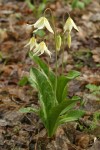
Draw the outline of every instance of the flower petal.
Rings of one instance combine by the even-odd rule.
[[[76,29],[78,32],[79,30],[73,20],[70,18],[71,20],[71,22],[75,30]]]
[[[51,58],[51,54],[52,54],[47,48],[45,51],[46,55],[47,53]]]
[[[69,31],[67,32],[71,32],[71,31],[73,27],[72,22],[71,24],[70,16],[66,21],[65,25],[64,26],[64,32]]]
[[[69,17],[66,22],[64,26],[64,34],[66,31],[71,32],[72,28],[77,29],[75,30],[79,31],[76,25],[73,20]]]
[[[45,18],[44,17],[44,22],[45,26],[49,32],[50,32],[54,34],[54,32],[51,27],[47,19]]]
[[[45,43],[45,42],[42,41],[40,44],[38,44],[34,50],[34,55],[38,55],[39,56],[43,54],[44,53],[48,54],[51,58],[51,53],[48,49]]]
[[[42,29],[44,26],[44,17],[42,17],[34,24],[34,28]]]

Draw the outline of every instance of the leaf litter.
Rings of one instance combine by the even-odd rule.
[[[40,150],[66,150],[100,150],[100,119],[95,128],[91,130],[89,125],[92,124],[93,113],[100,111],[100,95],[93,95],[89,90],[85,88],[86,85],[92,83],[90,84],[100,85],[100,36],[99,32],[100,26],[100,7],[99,0],[93,1],[83,10],[80,11],[79,9],[72,10],[71,6],[66,4],[60,1],[54,2],[49,4],[49,6],[54,12],[54,13],[59,21],[67,9],[69,11],[76,21],[80,30],[80,32],[76,36],[73,32],[72,36],[73,40],[71,49],[66,48],[64,64],[65,68],[64,72],[66,73],[72,69],[77,70],[81,72],[81,76],[76,80],[72,81],[69,86],[69,96],[77,95],[80,96],[84,104],[82,107],[86,110],[88,116],[84,116],[83,120],[80,119],[79,122],[75,122],[66,124],[59,128],[56,134],[52,139],[48,139],[46,132],[40,120],[36,115],[31,113],[27,114],[23,114],[18,111],[21,107],[33,106],[38,106],[37,99],[37,92],[30,87],[28,83],[22,87],[18,85],[19,80],[24,76],[28,77],[30,66],[34,64],[27,55],[28,49],[23,47],[27,43],[27,39],[31,36],[30,35],[31,28],[27,33],[25,30],[26,26],[25,25],[32,22],[36,19],[32,12],[25,3],[24,1],[11,1],[1,0],[0,3],[0,68],[0,150],[11,150],[15,149],[26,150],[31,150],[35,149]],[[50,63],[51,67],[54,67],[55,56],[54,55]],[[61,30],[61,22],[59,22],[58,30]],[[44,54],[43,59],[48,60],[48,59]],[[59,57],[59,66],[61,66],[61,61]],[[51,45],[52,49],[52,39],[50,39]]]

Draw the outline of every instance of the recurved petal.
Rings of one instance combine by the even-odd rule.
[[[75,30],[76,29],[78,31],[80,30],[78,28],[72,19],[70,17],[71,21],[71,22]]]
[[[30,45],[30,52],[34,47],[36,45],[31,44]]]
[[[25,47],[26,47],[30,45],[30,41],[24,46]]]
[[[51,54],[52,54],[47,48],[45,51],[46,55],[47,53],[51,58]]]
[[[51,26],[46,18],[45,19],[44,23],[45,25],[45,26],[49,32],[53,33],[54,35],[54,32],[52,28],[51,27]]]

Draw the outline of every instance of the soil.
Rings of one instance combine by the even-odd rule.
[[[27,83],[23,86],[20,85],[19,82],[23,77],[29,77],[29,71],[31,66],[35,66],[34,62],[29,58],[28,54],[29,48],[25,46],[31,36],[31,28],[26,30],[26,24],[30,24],[34,23],[37,19],[36,13],[32,11],[24,0],[0,0],[0,150],[100,150],[100,115],[98,120],[94,121],[93,114],[96,112],[100,113],[100,90],[98,93],[94,93],[85,87],[88,84],[93,84],[100,87],[100,4],[99,0],[92,1],[83,9],[72,9],[70,3],[59,0],[50,2],[47,6],[51,8],[53,12],[56,17],[57,24],[57,28],[59,31],[62,30],[62,19],[65,13],[69,12],[71,16],[76,23],[79,29],[79,32],[72,31],[72,45],[70,49],[66,46],[64,56],[64,73],[67,74],[71,70],[77,70],[81,72],[81,76],[75,80],[71,81],[69,85],[69,97],[73,97],[71,96],[76,95],[81,96],[83,105],[79,106],[86,111],[86,115],[82,118],[75,122],[67,123],[61,126],[57,131],[56,135],[52,138],[48,138],[46,131],[43,125],[36,114],[32,113],[23,114],[19,112],[20,108],[29,106],[34,107],[32,106],[38,107],[38,100],[37,91],[34,89]],[[52,56],[51,61],[44,53],[41,57],[46,61],[50,60],[49,61],[52,68],[54,68],[55,58],[53,39],[51,36],[47,37],[49,33],[45,29],[46,39],[48,44],[49,42],[50,49],[52,52]],[[58,57],[59,73],[61,73],[61,57],[62,53],[60,50],[60,54]]]

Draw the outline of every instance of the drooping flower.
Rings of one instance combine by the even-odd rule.
[[[48,49],[45,43],[45,42],[42,41],[40,44],[38,44],[34,50],[34,55],[38,55],[39,56],[43,54],[44,53],[45,53],[51,57],[51,53]]]
[[[35,26],[33,27],[37,29],[33,32],[35,32],[40,29],[44,29],[42,28],[46,27],[48,31],[54,34],[54,33],[53,29],[52,29],[50,24],[48,20],[46,20],[48,19],[44,17],[40,17],[34,25]]]
[[[65,25],[64,26],[64,34],[66,31],[71,32],[72,28],[77,29],[75,30],[79,31],[76,25],[72,19],[71,18],[70,16],[66,21]]]
[[[30,50],[32,50],[35,46],[36,48],[37,43],[35,38],[33,37],[32,37],[29,42],[25,45],[25,47],[30,46]]]

